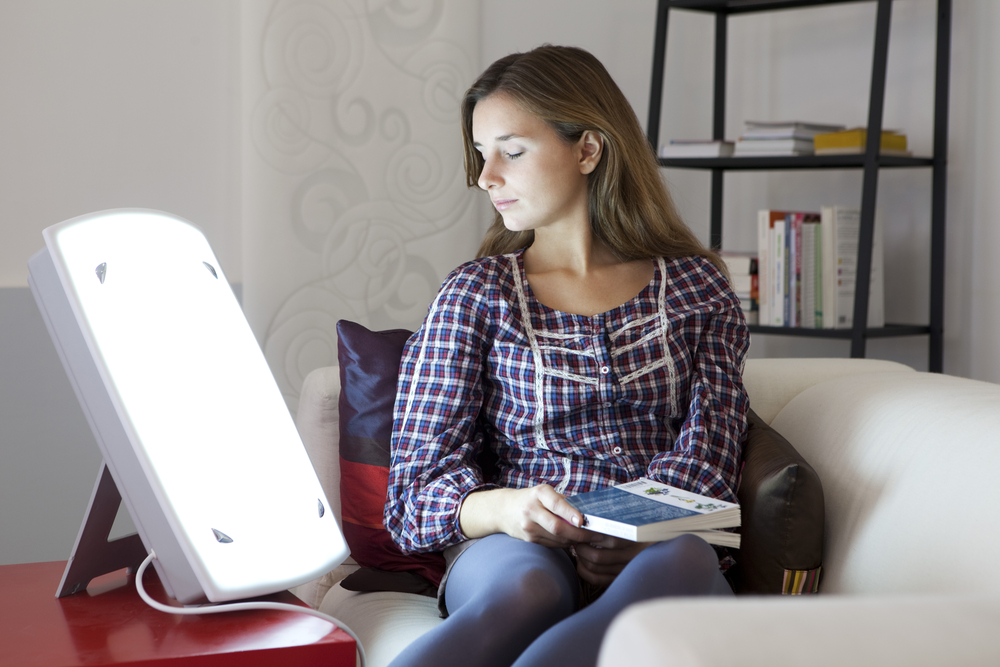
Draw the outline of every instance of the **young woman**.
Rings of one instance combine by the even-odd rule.
[[[564,497],[644,477],[734,502],[748,403],[740,376],[749,340],[744,318],[717,257],[703,247],[678,217],[634,112],[603,66],[591,54],[576,48],[546,46],[494,62],[466,94],[462,109],[468,182],[487,191],[498,213],[477,258],[449,275],[403,355],[396,404],[386,525],[404,552],[444,551],[449,567],[438,598],[446,621],[406,649],[394,665],[594,665],[605,628],[626,605],[655,596],[733,594],[720,569],[720,554],[699,538],[688,536],[655,544],[638,544],[589,532]]]

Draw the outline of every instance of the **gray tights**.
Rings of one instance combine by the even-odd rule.
[[[445,594],[449,618],[413,643],[391,664],[395,667],[430,665],[459,665],[477,667],[595,665],[601,640],[614,617],[629,604],[658,597],[733,594],[719,568],[716,551],[701,539],[687,535],[651,546],[638,555],[596,602],[577,612],[579,580],[572,562],[566,552],[529,543],[499,533],[481,540],[461,554],[450,572]]]

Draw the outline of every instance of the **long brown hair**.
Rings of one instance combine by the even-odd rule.
[[[525,53],[513,53],[492,63],[466,93],[461,107],[467,184],[475,188],[484,165],[483,157],[473,145],[472,128],[473,111],[478,102],[494,94],[502,93],[521,108],[548,123],[564,141],[575,143],[587,129],[599,133],[605,141],[600,165],[588,176],[589,213],[593,233],[623,261],[659,256],[674,257],[700,255],[723,267],[717,255],[699,242],[680,217],[660,175],[656,157],[631,106],[602,64],[590,53],[580,48],[545,45]],[[533,231],[512,232],[505,227],[498,211],[479,250],[479,256],[503,254],[530,246],[534,237]]]

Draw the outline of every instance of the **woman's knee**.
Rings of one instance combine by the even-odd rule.
[[[546,619],[560,619],[575,611],[578,595],[578,582],[572,563],[564,553],[511,538],[494,540],[491,536],[462,555],[457,562],[447,586],[448,609],[453,612],[469,601],[480,616],[509,614],[513,610],[528,623],[542,622]]]
[[[532,567],[512,575],[511,585],[506,592],[508,600],[527,615],[533,616],[539,620],[550,619],[554,623],[569,615],[575,610],[578,596],[578,585],[576,580],[568,578],[561,569],[551,568]]]
[[[668,541],[656,543],[639,554],[623,573],[627,573],[631,569],[630,577],[648,583],[652,589],[663,588],[662,594],[679,595],[702,595],[729,591],[728,584],[720,571],[718,554],[713,547],[701,538],[694,535],[686,534]]]
[[[564,577],[550,569],[534,567],[510,573],[508,584],[477,596],[462,607],[447,622],[458,623],[467,630],[474,629],[476,654],[496,656],[510,654],[508,662],[512,662],[520,652],[545,631],[571,615],[575,611],[576,599]]]

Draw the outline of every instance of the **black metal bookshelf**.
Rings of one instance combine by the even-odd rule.
[[[809,170],[863,170],[858,260],[853,327],[849,329],[810,329],[786,327],[751,326],[752,333],[843,339],[851,340],[850,357],[864,357],[867,338],[928,335],[928,369],[932,372],[942,372],[943,351],[944,257],[947,140],[951,17],[951,0],[938,0],[936,36],[933,153],[932,157],[911,157],[880,155],[890,22],[893,0],[658,0],[647,136],[654,149],[658,147],[669,12],[672,8],[715,13],[715,25],[712,139],[724,140],[728,17],[732,15],[857,2],[876,2],[875,36],[867,124],[867,141],[864,154],[854,155],[659,159],[662,167],[711,171],[710,245],[719,250],[722,246],[722,206],[724,173],[728,171]],[[873,328],[867,326],[867,318],[878,173],[882,168],[930,168],[932,172],[931,211],[929,325],[894,324]]]

